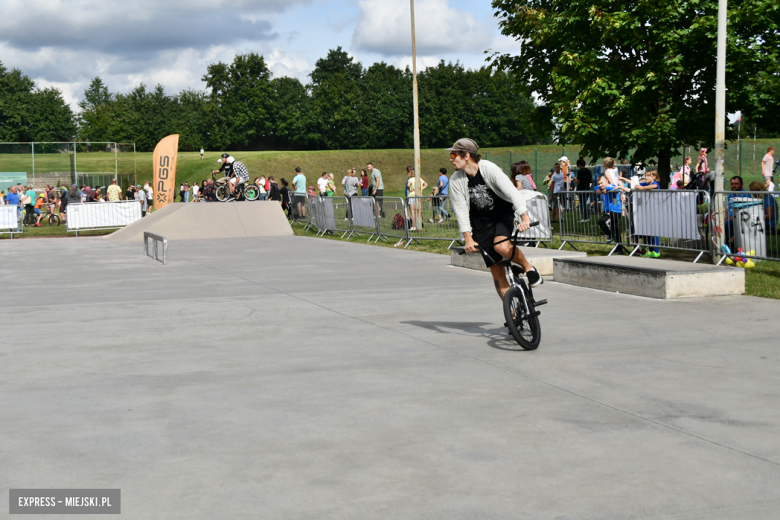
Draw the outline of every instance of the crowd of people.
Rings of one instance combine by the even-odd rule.
[[[627,214],[627,195],[633,191],[661,189],[657,171],[639,165],[632,167],[624,160],[620,165],[611,157],[605,158],[602,165],[595,167],[596,174],[588,167],[584,158],[578,158],[573,169],[565,156],[555,163],[541,184],[550,196],[551,222],[560,222],[563,210],[579,209],[580,223],[590,222],[592,213],[600,203],[598,224],[611,242],[621,244],[619,217]],[[300,167],[296,168],[291,184],[287,179],[261,175],[251,181],[259,193],[257,200],[278,202],[291,219],[306,216],[306,200],[312,197],[334,197],[339,190],[346,198],[360,195],[378,197],[377,207],[380,217],[386,217],[383,206],[384,182],[381,171],[370,162],[358,173],[357,167],[348,169],[337,187],[333,173],[323,172],[314,184],[310,185]],[[36,226],[40,226],[45,208],[51,213],[58,213],[65,222],[68,204],[76,202],[114,202],[133,199],[141,204],[142,216],[153,211],[153,190],[150,183],[129,186],[124,194],[114,178],[110,186],[93,188],[83,184],[57,188],[47,185],[41,190],[19,184],[12,186],[5,192],[0,191],[0,205],[11,204],[37,216]],[[445,208],[444,200],[449,194],[449,180],[446,167],[441,169],[433,187],[422,179],[416,184],[414,167],[406,167],[405,197],[408,202],[409,231],[415,232],[423,228],[424,216],[419,197],[430,197],[433,209],[429,224],[440,224],[452,217]],[[709,167],[707,148],[701,148],[695,167],[687,156],[681,168],[673,173],[669,189],[703,189],[712,191],[714,176]],[[185,203],[215,202],[217,183],[213,177],[197,183],[180,182],[177,201]],[[510,179],[518,190],[538,191],[529,162],[521,161],[511,165]],[[761,163],[764,182],[751,182],[750,191],[774,191],[774,148],[769,147]],[[248,169],[228,154],[223,154],[221,169],[213,172],[224,172],[228,183],[233,179],[239,183],[249,182]],[[773,196],[765,205],[767,229],[775,231],[777,226],[777,204]],[[741,177],[735,177],[730,180],[731,191],[744,191]],[[660,256],[655,238],[645,254],[651,257]]]

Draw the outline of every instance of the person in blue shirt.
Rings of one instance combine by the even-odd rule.
[[[20,199],[15,186],[11,186],[8,191],[8,193],[5,198],[6,204],[15,206],[19,207]]]
[[[307,198],[306,193],[306,178],[300,167],[296,167],[295,170],[296,174],[293,179],[293,185],[294,193],[293,198],[295,213],[294,211],[295,218],[306,218],[306,202]]]
[[[732,199],[743,196],[739,193],[744,191],[743,179],[739,176],[733,176],[730,180],[730,184],[731,192],[734,192],[727,197],[728,214],[724,226],[725,239],[729,245],[733,245],[734,234],[733,223],[733,212]]]
[[[619,226],[622,209],[620,191],[629,191],[629,189],[621,186],[611,185],[604,174],[598,177],[595,189],[596,194],[600,195],[603,207],[605,213],[598,221],[599,226],[609,238],[607,243],[621,244],[622,240]],[[624,248],[620,245],[617,252],[623,252]]]
[[[434,219],[428,219],[430,223],[434,223],[434,220],[438,215],[437,223],[443,223],[445,219],[449,219],[450,217],[449,213],[444,208],[445,200],[443,197],[448,197],[448,190],[449,180],[447,176],[447,168],[440,168],[440,174],[437,185],[437,189],[432,199]]]
[[[645,175],[644,182],[641,182],[632,189],[640,191],[655,190],[661,189],[658,180],[658,175],[656,170],[648,170]],[[655,247],[650,247],[648,251],[642,256],[649,258],[660,258],[660,249],[656,246],[660,246],[660,237],[655,236],[655,237],[646,236],[644,239],[644,243]]]
[[[17,217],[21,217],[21,213],[22,209],[20,205],[20,199],[19,194],[16,186],[10,186],[8,192],[5,198],[6,204],[18,207]]]

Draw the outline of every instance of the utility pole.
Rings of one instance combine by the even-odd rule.
[[[413,99],[414,121],[414,154],[415,176],[415,195],[422,196],[421,190],[420,171],[421,166],[420,153],[419,111],[418,110],[418,88],[416,64],[416,47],[415,28],[414,5],[414,0],[410,0],[411,18],[412,50],[413,80]]]
[[[716,192],[722,192],[724,188],[725,131],[726,109],[725,89],[726,69],[726,45],[727,23],[727,0],[719,0],[718,7],[717,59],[716,80],[715,147],[716,152],[715,173],[715,198],[719,197]],[[718,213],[718,223],[724,223],[723,196],[716,205]],[[725,225],[721,225],[722,229],[718,237],[718,249],[724,242],[725,237],[723,231]],[[720,255],[720,250],[715,252]]]
[[[738,172],[738,176],[742,177],[741,165],[742,167],[742,154],[741,131],[741,122],[742,116],[740,112],[740,114],[738,125],[738,149],[739,157]]]

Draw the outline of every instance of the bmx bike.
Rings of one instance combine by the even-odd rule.
[[[60,226],[60,217],[52,212],[52,205],[47,203],[46,206],[46,210],[42,214],[41,220],[44,220],[48,222],[50,226]],[[23,222],[24,226],[32,226],[36,224],[38,220],[37,214],[31,209],[28,211],[26,207]]]
[[[535,350],[539,346],[541,338],[541,326],[538,318],[540,313],[536,308],[546,304],[547,300],[535,300],[532,288],[526,282],[525,273],[520,266],[512,264],[510,260],[505,259],[495,264],[505,267],[507,280],[510,286],[503,298],[503,308],[505,320],[505,325],[518,344],[525,350]],[[522,241],[516,232],[509,239],[513,246],[513,251],[519,241]],[[539,226],[539,222],[530,223],[530,227]],[[486,255],[482,248],[478,247],[481,254]],[[462,250],[461,255],[466,253]]]
[[[260,193],[258,187],[252,184],[238,183],[235,188],[235,192],[231,195],[228,183],[229,178],[227,176],[221,179],[216,179],[214,174],[212,171],[212,178],[214,179],[217,186],[215,194],[218,201],[222,202],[226,202],[233,198],[236,200],[242,200],[253,201],[258,199]]]

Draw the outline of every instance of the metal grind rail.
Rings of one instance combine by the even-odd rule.
[[[168,264],[168,238],[148,232],[144,232],[144,255],[150,257],[166,265]],[[149,244],[150,239],[152,242],[151,255]],[[159,249],[162,249],[162,258],[160,258]],[[162,248],[157,248],[159,243]]]

